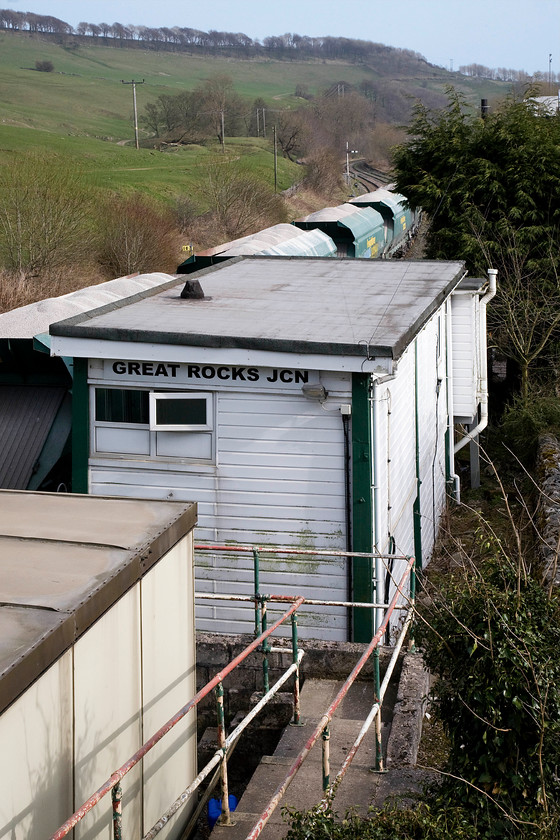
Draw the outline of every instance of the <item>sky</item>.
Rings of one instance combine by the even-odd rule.
[[[419,52],[431,63],[455,70],[461,66],[476,63],[492,68],[501,67],[529,72],[560,73],[560,0],[453,0],[355,0],[339,3],[317,0],[213,0],[189,4],[188,0],[164,0],[163,4],[148,0],[7,0],[4,8],[55,16],[74,26],[80,22],[133,24],[154,27],[182,26],[206,31],[210,29],[244,33],[255,40],[288,32],[311,36],[333,36],[363,39]]]

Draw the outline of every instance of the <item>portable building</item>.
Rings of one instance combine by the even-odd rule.
[[[385,597],[390,589],[390,573],[374,585],[371,561],[358,558],[350,565],[341,557],[306,558],[288,552],[298,548],[414,555],[423,563],[430,555],[449,483],[453,482],[453,325],[450,298],[466,273],[461,262],[332,260],[297,258],[238,257],[198,273],[202,297],[182,297],[184,279],[170,278],[168,285],[50,326],[51,353],[74,358],[73,488],[86,493],[180,500],[194,498],[199,504],[198,541],[283,546],[288,555],[267,562],[260,575],[263,590],[330,600],[370,601]],[[250,594],[252,567],[240,554],[215,555],[196,562],[198,590]],[[348,639],[347,612],[342,606],[308,611],[301,622],[307,636]],[[198,608],[198,627],[229,632],[252,630],[233,606]],[[367,638],[372,626],[360,613],[350,631],[358,641]],[[480,295],[481,280],[470,288],[470,295]]]
[[[1,766],[0,837],[12,840],[42,840],[50,836],[196,692],[194,622],[193,533],[197,505],[135,499],[2,490],[0,494],[0,739],[4,759]],[[123,836],[140,839],[196,776],[196,719],[192,711],[123,780]],[[110,794],[74,828],[74,838],[108,838],[112,819]],[[179,837],[185,821],[184,813],[171,820],[160,837]]]

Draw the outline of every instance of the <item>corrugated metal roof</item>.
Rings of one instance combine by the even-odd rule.
[[[22,385],[0,385],[0,440],[3,444],[0,448],[0,488],[23,490],[27,488],[49,431],[66,393],[66,389],[62,387],[53,387]]]
[[[156,343],[196,347],[242,348],[293,353],[312,353],[356,357],[354,364],[359,366],[368,352],[397,358],[416,333],[465,274],[463,262],[396,261],[308,258],[235,257],[222,264],[202,270],[197,276],[206,295],[204,299],[188,301],[180,298],[183,282],[158,293],[145,294],[135,301],[121,301],[114,305],[52,326],[51,335],[77,338]],[[73,345],[73,355],[87,355],[88,347]],[[66,356],[64,341],[57,343],[56,352]]]
[[[0,713],[17,697],[171,548],[195,526],[196,505],[166,501],[121,499],[73,494],[30,493],[2,490],[0,494]]]
[[[0,338],[32,338],[36,335],[48,332],[49,325],[54,322],[145,291],[175,280],[174,276],[162,273],[152,273],[135,276],[119,278],[72,292],[62,296],[49,298],[0,314]]]

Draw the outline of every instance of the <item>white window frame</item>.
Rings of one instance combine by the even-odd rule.
[[[186,393],[178,392],[167,392],[149,391],[149,427],[151,431],[213,431],[213,414],[212,393],[206,392],[190,392]],[[158,424],[156,420],[157,412],[157,402],[169,399],[190,401],[204,399],[206,403],[206,414],[207,422],[204,424]]]

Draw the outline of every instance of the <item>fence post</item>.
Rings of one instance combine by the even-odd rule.
[[[378,772],[383,772],[383,757],[381,733],[382,722],[381,717],[381,705],[380,703],[378,712],[375,718],[375,737],[376,743],[375,770]],[[376,645],[373,654],[374,680],[374,703],[379,703],[381,682],[380,677],[380,666],[379,645]]]
[[[410,579],[410,608],[414,610],[415,604],[416,593],[417,583],[417,574],[416,570],[417,566],[416,562],[411,566]],[[412,633],[409,642],[409,648],[413,653],[416,650],[415,645],[415,641],[414,636]]]
[[[292,662],[296,667],[294,678],[293,700],[294,704],[294,711],[292,725],[300,725],[300,675],[299,662],[297,617],[297,613],[293,613],[291,617],[292,629]]]
[[[122,840],[122,787],[119,781],[111,790],[113,814],[112,818],[113,824],[113,836],[114,840]]]
[[[225,825],[229,826],[233,825],[230,814],[229,805],[229,791],[228,786],[227,763],[226,741],[225,726],[224,703],[223,698],[224,694],[223,685],[220,681],[217,686],[215,691],[216,695],[217,719],[218,730],[217,735],[218,747],[222,750],[223,754],[220,766],[221,775],[222,808],[218,823],[221,825]]]
[[[260,569],[258,548],[253,548],[254,585],[255,613],[255,637],[258,637],[260,633],[260,618],[259,614],[260,600]]]
[[[322,780],[323,792],[326,793],[330,784],[330,732],[329,725],[327,722],[322,734],[322,774],[323,778]]]
[[[263,654],[263,694],[266,694],[269,690],[269,663],[268,656],[270,648],[270,645],[267,638],[263,640],[262,648]],[[267,608],[266,599],[264,596],[261,600],[261,632],[265,633],[267,629]]]

